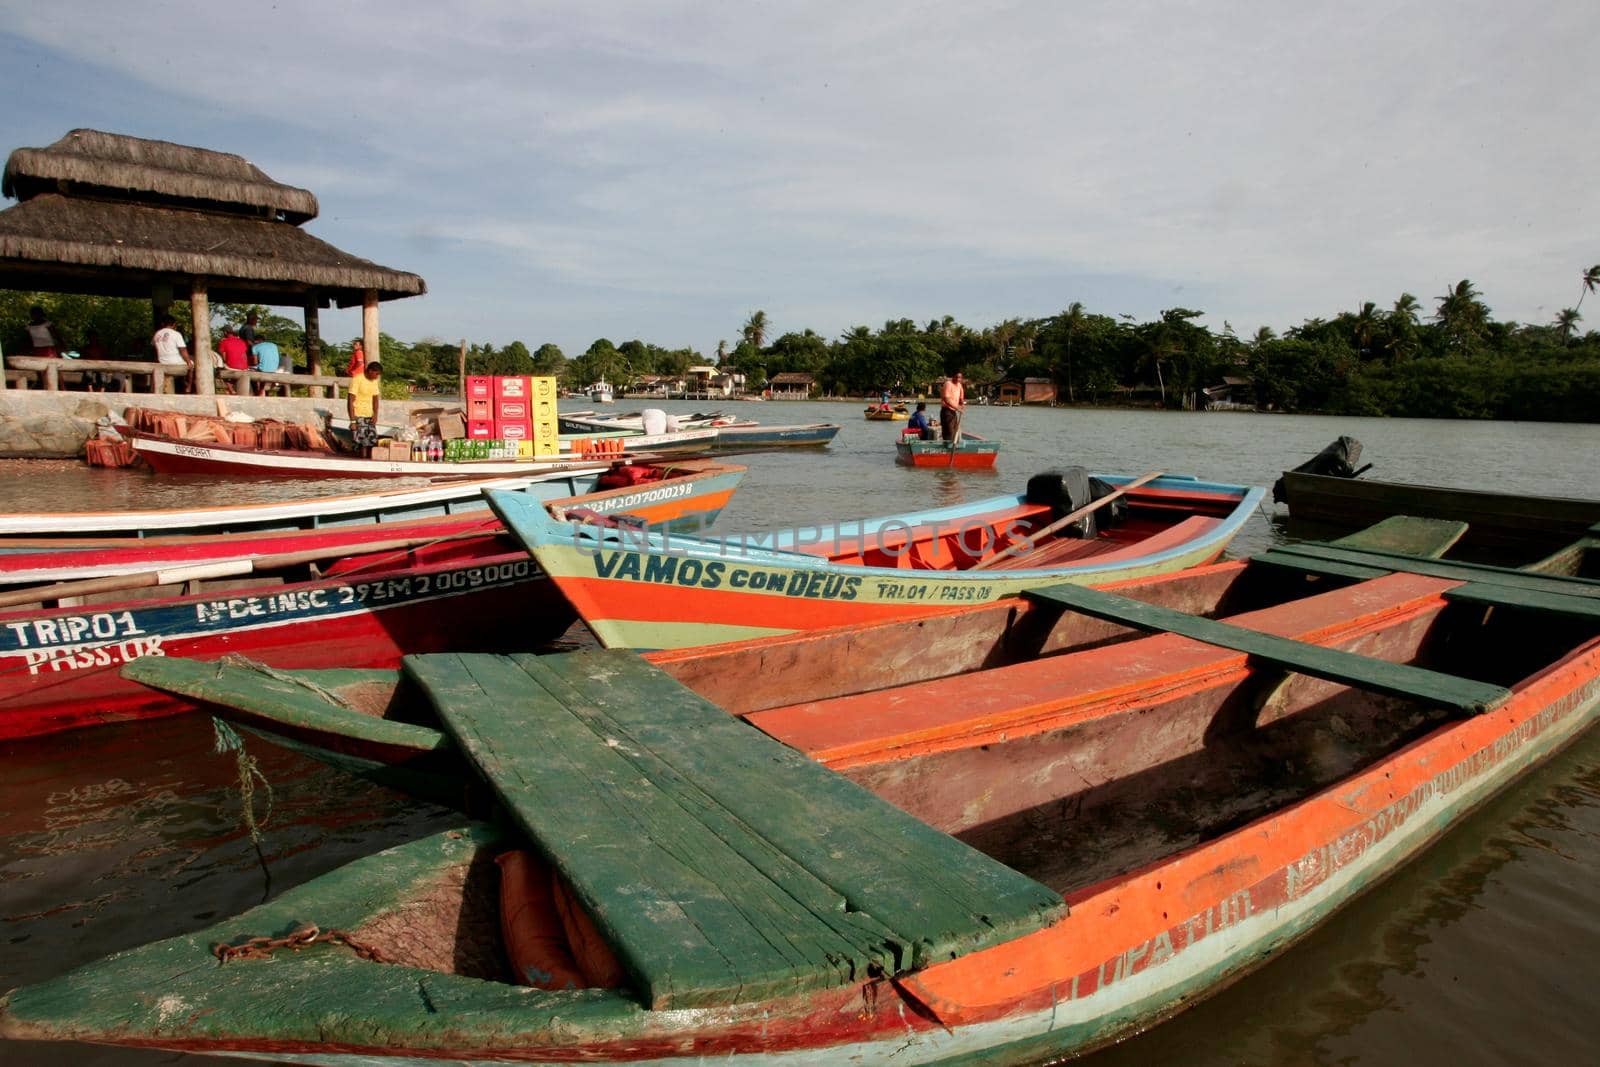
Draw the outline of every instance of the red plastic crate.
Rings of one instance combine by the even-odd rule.
[[[533,435],[533,428],[530,420],[511,420],[499,419],[494,422],[495,436],[502,439],[511,440],[530,439]]]
[[[526,401],[532,397],[531,377],[527,376],[500,376],[495,379],[496,383],[496,398],[511,399]]]
[[[521,399],[512,400],[501,399],[496,402],[495,411],[495,419],[506,420],[520,421],[529,419],[529,402]]]
[[[499,436],[495,431],[496,425],[493,420],[469,420],[467,424],[467,439],[471,440],[480,439],[492,439]]]
[[[466,380],[465,398],[469,401],[476,399],[491,400],[495,394],[495,379],[491,376],[468,376]]]

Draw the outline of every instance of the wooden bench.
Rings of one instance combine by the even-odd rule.
[[[1174,633],[1223,648],[1245,653],[1256,660],[1319,678],[1393,696],[1420,700],[1470,715],[1492,710],[1510,697],[1508,688],[1294,640],[1070,584],[1060,584],[1026,591],[1028,599],[1054,604],[1095,617],[1150,631]]]
[[[878,973],[893,975],[1013,939],[1048,925],[1067,914],[1060,895],[918,820],[723,711],[628,651],[598,651],[549,656],[428,655],[406,657],[405,669],[429,694],[448,733],[498,793],[512,817],[572,888],[652,1009],[729,1005],[861,982]]]

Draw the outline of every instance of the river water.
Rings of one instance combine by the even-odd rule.
[[[1596,1055],[1588,1012],[1600,1009],[1594,961],[1600,949],[1600,734],[1597,730],[1522,780],[1435,847],[1265,968],[1173,1020],[1083,1061],[1099,1067],[1128,1064],[1409,1064],[1447,1067],[1512,1062],[1593,1062]],[[272,805],[262,836],[270,884],[241,825],[235,759],[216,754],[210,719],[188,716],[0,745],[0,990],[39,980],[114,951],[205,926],[364,854],[445,827],[458,818],[257,742],[250,747],[271,790],[256,790],[256,810]],[[965,429],[1004,443],[996,473],[905,470],[892,464],[894,424],[865,422],[858,403],[739,403],[726,408],[768,423],[838,421],[844,427],[831,449],[745,456],[750,472],[717,530],[768,529],[893,512],[1018,490],[1035,470],[1066,464],[1128,475],[1158,470],[1263,486],[1343,433],[1361,440],[1374,478],[1600,498],[1600,428],[1581,425],[1344,419],[1267,415],[973,408]],[[0,511],[157,507],[360,491],[353,482],[229,484],[51,463],[15,466],[0,479]],[[168,1053],[0,1043],[0,1061],[55,1064],[235,1063]],[[1285,535],[1270,505],[1251,519],[1231,554],[1257,552]],[[676,413],[710,405],[666,403]]]

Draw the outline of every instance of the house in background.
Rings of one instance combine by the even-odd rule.
[[[815,382],[815,375],[803,372],[784,372],[769,378],[769,389],[772,400],[805,400],[810,398]]]
[[[1051,379],[1040,377],[1028,377],[1019,382],[1013,380],[1002,382],[998,389],[997,400],[998,404],[1054,404],[1058,398],[1057,387]]]
[[[702,365],[689,368],[682,395],[689,399],[712,399],[737,396],[744,392],[745,376],[741,373],[723,370],[717,366]]]
[[[1253,380],[1248,378],[1224,376],[1222,384],[1202,389],[1206,410],[1255,410],[1257,406]]]

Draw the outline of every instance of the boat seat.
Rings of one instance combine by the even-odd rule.
[[[1264,633],[1242,626],[1198,616],[1069,583],[1025,591],[1029,599],[1051,603],[1100,618],[1152,631],[1175,633],[1224,648],[1246,653],[1254,659],[1324,679],[1390,695],[1421,700],[1468,714],[1477,714],[1494,709],[1510,697],[1510,691],[1504,687]]]
[[[1122,642],[1060,656],[1048,656],[1002,667],[748,713],[746,721],[835,769],[949,748],[968,746],[1127,712],[1124,694],[1131,688],[1181,687],[1244,665],[1240,652],[1173,632],[1134,642]],[[1356,590],[1336,589],[1232,617],[1233,628],[1306,646],[1340,644],[1370,629],[1372,615],[1436,610],[1447,582],[1410,575],[1391,575]],[[1386,664],[1401,670],[1431,676],[1432,672]]]
[[[1503,607],[1551,614],[1580,619],[1600,620],[1600,600],[1589,597],[1499,586],[1485,583],[1470,582],[1444,592],[1445,599],[1490,607]]]
[[[1067,913],[1059,894],[936,830],[726,713],[631,652],[614,650],[548,656],[436,655],[406,657],[404,670],[427,691],[448,733],[499,795],[513,819],[573,890],[628,972],[645,1003],[655,1009],[732,1005],[897,974],[1017,938],[1048,925]]]
[[[1044,567],[1087,556],[1104,557],[1107,562],[1119,555],[1142,555],[1177,547],[1204,534],[1219,524],[1220,519],[1196,515],[1185,519],[1148,537],[1128,542],[1055,538],[1035,550],[1007,557],[984,569],[991,571],[1017,570]]]
[[[1252,559],[1265,564],[1312,574],[1365,578],[1396,572],[1412,573],[1463,582],[1472,582],[1567,596],[1600,597],[1600,579],[1544,575],[1515,568],[1427,558],[1411,555],[1310,543],[1281,546]]]

